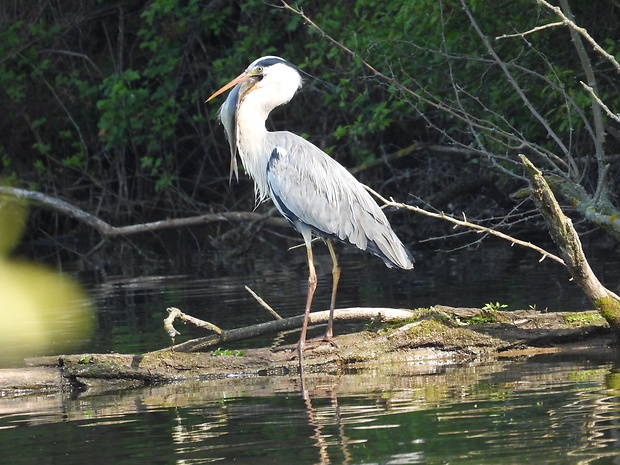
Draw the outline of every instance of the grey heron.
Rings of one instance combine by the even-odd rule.
[[[332,241],[337,240],[350,243],[381,258],[388,267],[413,268],[414,259],[392,229],[384,213],[362,184],[341,165],[312,143],[297,135],[286,131],[269,132],[264,124],[273,109],[290,101],[302,85],[301,69],[278,56],[264,56],[251,63],[245,71],[213,94],[207,102],[229,89],[233,88],[218,112],[231,149],[231,172],[237,176],[237,155],[239,155],[245,170],[254,181],[257,204],[270,197],[278,210],[302,236],[306,245],[309,277],[304,319],[299,342],[288,359],[297,355],[301,364],[303,351],[306,347],[306,333],[311,305],[317,282],[312,249],[312,236],[318,236],[326,241],[333,264],[332,272],[333,282],[327,331],[322,339],[333,344],[333,316],[340,270]]]

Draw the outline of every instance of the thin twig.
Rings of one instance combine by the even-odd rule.
[[[276,319],[282,319],[282,317],[268,304],[249,287],[245,285],[245,289],[256,299],[258,303],[270,312],[272,316]]]
[[[501,60],[495,51],[486,35],[482,31],[469,8],[465,0],[461,0],[461,5],[471,24],[477,34],[488,52],[493,58],[502,71],[506,78],[529,111],[536,120],[543,126],[549,137],[553,139],[562,152],[571,162],[574,165],[570,152],[562,140],[551,127],[546,118],[541,115],[531,102],[509,69],[505,62]]]
[[[419,207],[393,201],[385,198],[368,186],[364,186],[367,190],[387,206],[395,208],[404,209],[425,215],[434,218],[445,220],[457,225],[472,229],[480,233],[486,233],[503,239],[517,245],[532,249],[541,254],[545,258],[547,257],[565,266],[565,262],[559,257],[529,242],[523,241],[515,238],[499,231],[464,220],[457,219],[442,212],[438,213],[430,212]]]
[[[566,24],[563,22],[554,22],[556,23],[551,23],[540,26],[535,27],[527,31],[520,33],[510,34],[506,34],[499,36],[495,38],[497,40],[509,38],[514,38],[521,37],[521,38],[527,35],[549,28],[553,27],[562,26]]]
[[[616,60],[614,56],[605,51],[589,34],[585,28],[580,27],[568,18],[562,11],[560,7],[554,6],[544,0],[535,0],[540,4],[551,10],[562,19],[562,22],[580,34],[591,44],[593,48],[613,65],[619,73],[620,71],[620,63]]]
[[[593,88],[582,81],[580,83],[590,95],[597,103],[606,113],[609,117],[620,123],[620,115],[612,112],[609,108],[596,94]]]

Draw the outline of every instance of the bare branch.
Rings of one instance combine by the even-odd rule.
[[[256,299],[258,303],[266,309],[267,309],[270,314],[277,320],[282,319],[282,317],[263,299],[254,292],[250,287],[246,286],[245,285],[245,289]]]
[[[0,186],[0,195],[7,195],[39,203],[55,211],[68,215],[93,228],[104,236],[118,236],[149,232],[165,229],[207,224],[216,222],[237,221],[261,221],[276,226],[283,226],[289,223],[283,218],[273,218],[267,215],[251,212],[232,212],[210,213],[191,217],[171,219],[118,227],[113,226],[97,217],[63,200],[49,196],[40,192],[4,186]]]
[[[482,41],[489,54],[492,56],[508,80],[530,112],[540,123],[545,129],[547,133],[555,142],[565,156],[572,161],[573,168],[577,171],[576,167],[568,149],[560,138],[550,126],[548,122],[536,109],[533,105],[504,62],[499,57],[494,50],[485,34],[483,33],[473,15],[467,5],[465,0],[461,0],[461,4],[472,26]]]
[[[559,257],[531,243],[514,238],[506,234],[496,230],[470,222],[465,219],[461,220],[455,218],[444,213],[436,213],[430,212],[419,207],[393,201],[385,198],[371,188],[365,186],[367,190],[387,206],[390,207],[408,210],[417,213],[434,218],[445,220],[459,226],[465,227],[474,230],[479,233],[486,233],[506,240],[514,244],[529,248],[543,255],[543,259],[547,257],[563,265],[566,263]]]
[[[519,37],[523,38],[524,36],[544,30],[553,27],[562,26],[566,23],[562,22],[556,22],[554,23],[550,23],[542,26],[538,26],[531,29],[527,31],[520,33],[510,34],[506,34],[496,37],[496,41],[497,40],[508,38],[515,38]]]
[[[620,65],[614,56],[605,51],[589,34],[585,28],[580,27],[576,24],[563,13],[560,7],[554,6],[549,3],[545,0],[535,0],[540,4],[544,6],[552,11],[561,18],[563,23],[573,29],[587,40],[597,52],[610,62],[615,67],[618,72],[620,72]]]
[[[620,114],[616,114],[612,112],[609,108],[598,96],[595,92],[593,88],[582,81],[579,82],[584,88],[596,102],[605,112],[609,117],[620,123]]]
[[[598,163],[598,181],[595,195],[595,199],[601,199],[606,202],[608,198],[608,190],[606,180],[606,167],[604,146],[605,142],[605,130],[601,108],[596,99],[591,96],[591,104],[595,133],[593,140],[595,147],[596,158]],[[589,86],[592,88],[594,93],[597,93],[597,83],[594,71],[589,57],[585,49],[583,42],[576,29],[570,27],[569,30],[573,43]],[[573,15],[567,0],[560,0],[562,8],[571,21]]]
[[[180,319],[184,323],[189,323],[206,330],[214,332],[220,336],[223,336],[223,330],[211,323],[181,312],[177,307],[170,307],[166,309],[169,315],[164,321],[164,328],[171,337],[181,334],[173,327],[173,323],[176,318]]]
[[[562,175],[565,171],[561,168],[577,170],[575,164],[565,146],[545,121],[530,104],[531,111],[536,114],[551,136],[563,149],[563,153],[568,155],[568,162],[551,152],[526,140],[523,136],[513,134],[484,119],[476,117],[470,113],[464,113],[462,109],[457,108],[443,101],[438,100],[421,86],[415,91],[405,85],[394,77],[384,74],[349,48],[328,34],[300,9],[293,8],[286,1],[281,0],[282,8],[288,10],[304,19],[308,25],[339,48],[358,61],[378,78],[415,100],[448,114],[470,126],[472,129],[485,132],[490,139],[499,144],[504,146],[513,153],[529,149],[535,153],[548,164],[548,168]],[[495,168],[513,177],[520,178],[514,173],[507,170],[495,160],[505,158],[500,155],[477,150],[480,155],[486,155]],[[442,129],[437,127],[423,112],[419,114],[429,126],[437,130],[455,144],[471,151],[477,151],[468,146],[464,145],[459,141],[454,139]],[[507,75],[511,75],[507,68],[515,65],[504,62],[495,54],[489,62],[499,64]],[[415,77],[407,76],[412,82],[416,82]],[[439,53],[447,58],[452,57],[445,53]],[[492,112],[492,110],[485,107],[484,112]],[[530,73],[530,70],[519,70]],[[513,163],[517,163],[513,160],[507,160]],[[518,85],[513,80],[513,85]],[[475,60],[486,61],[480,59]]]
[[[170,348],[159,350],[151,353],[172,350],[176,352],[197,352],[218,344],[251,338],[265,334],[286,330],[300,328],[304,317],[303,315],[296,316],[253,325],[246,327],[227,330],[223,330],[220,334],[194,339],[175,345]],[[353,307],[355,308],[335,309],[334,314],[334,320],[359,320],[378,319],[383,321],[406,320],[413,317],[414,313],[409,310],[385,308],[373,308]],[[328,322],[330,311],[310,312],[309,319],[309,324],[320,324]],[[168,311],[178,310],[177,316],[183,315],[190,324],[195,320],[201,323],[207,323],[182,313],[179,309],[172,308]]]

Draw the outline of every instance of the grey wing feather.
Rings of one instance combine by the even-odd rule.
[[[396,266],[407,269],[413,268],[413,258],[393,231],[383,212],[361,184],[343,167],[309,142],[291,133],[280,132],[279,143],[285,142],[273,150],[268,166],[267,177],[271,195],[276,205],[283,215],[295,226],[308,242],[311,233],[316,235],[348,242],[363,250],[368,250],[383,259],[387,266]]]

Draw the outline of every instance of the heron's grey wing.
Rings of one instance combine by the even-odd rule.
[[[278,209],[293,225],[303,236],[308,246],[312,234],[324,237],[331,237],[341,240],[346,239],[346,234],[337,234],[342,227],[335,220],[334,210],[338,208],[343,202],[335,200],[331,194],[320,187],[319,179],[327,177],[328,173],[323,164],[314,162],[310,166],[298,157],[292,155],[290,151],[283,147],[277,147],[273,150],[268,164],[267,179],[271,197]]]
[[[267,178],[272,198],[278,209],[297,229],[308,243],[311,233],[322,237],[338,239],[352,244],[363,250],[367,250],[381,257],[388,266],[398,266],[410,269],[413,265],[411,256],[392,230],[383,212],[361,184],[343,167],[315,146],[299,137],[294,143],[276,147],[273,151],[268,166]]]

